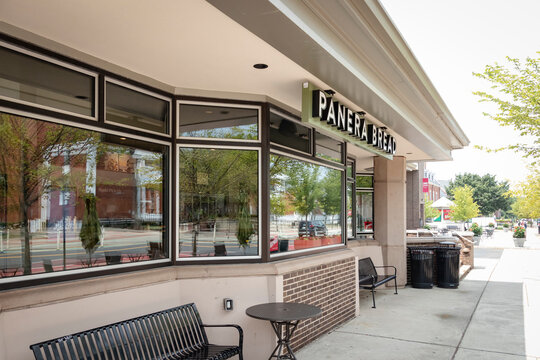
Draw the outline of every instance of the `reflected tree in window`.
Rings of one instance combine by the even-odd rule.
[[[24,238],[22,261],[24,274],[30,274],[32,265],[30,246],[31,237],[29,220],[31,211],[37,211],[33,206],[41,197],[47,194],[55,187],[61,190],[62,197],[61,201],[66,204],[69,200],[69,189],[76,186],[78,182],[74,176],[73,183],[65,170],[72,158],[75,162],[79,156],[95,146],[98,139],[93,133],[84,130],[42,122],[37,122],[30,119],[5,114],[1,114],[0,121],[0,172],[11,175],[7,181],[8,195],[8,207],[15,211],[19,211],[19,226]]]
[[[258,238],[258,151],[252,150],[189,148],[180,148],[179,153],[179,220],[180,224],[179,235],[179,250],[181,257],[239,255],[258,255],[258,247],[250,247]]]

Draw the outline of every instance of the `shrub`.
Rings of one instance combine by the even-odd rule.
[[[427,230],[431,230],[431,226],[427,224],[422,227]]]
[[[493,228],[494,227],[496,226],[492,223],[489,223],[488,226],[489,227]]]
[[[503,226],[503,228],[509,228],[509,224],[508,223],[504,223]]]
[[[525,228],[521,226],[515,228],[513,235],[514,238],[525,238]]]
[[[474,236],[481,236],[483,231],[481,227],[476,223],[473,223],[471,227],[470,228],[470,232],[471,230],[474,234]]]
[[[497,226],[496,230],[497,228],[497,230],[501,230],[504,228],[501,226]]]

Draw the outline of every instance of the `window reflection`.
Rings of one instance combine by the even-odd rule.
[[[357,221],[356,221],[358,233],[373,233],[373,192],[367,192],[357,191],[357,210]]]
[[[304,249],[342,243],[341,234],[341,180],[342,172],[327,167],[309,163],[279,155],[271,155],[271,162],[270,175],[271,187],[270,204],[271,208],[270,225],[270,251],[273,253]]]
[[[251,108],[229,107],[202,105],[180,104],[179,109],[179,136],[184,137],[212,138],[258,140],[258,110]]]
[[[307,153],[310,153],[310,130],[306,127],[285,118],[275,113],[271,112],[270,115],[270,138],[271,142]]]
[[[1,204],[0,223],[0,275],[5,277],[126,263],[167,257],[163,215],[163,178],[166,147],[101,134],[95,132],[1,113],[0,124],[0,200]]]
[[[342,144],[341,142],[323,134],[316,132],[316,144],[315,142],[316,150],[316,156],[326,160],[328,160],[340,163],[342,162],[341,158],[342,150]]]
[[[179,247],[179,256],[182,257],[258,255],[258,152],[253,150],[214,149],[202,148],[183,148],[179,148]]]
[[[42,60],[9,49],[0,47],[0,95],[18,100],[86,116],[94,117],[95,99],[95,78],[91,76]]]

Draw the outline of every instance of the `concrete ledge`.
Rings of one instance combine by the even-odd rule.
[[[460,273],[459,278],[461,282],[466,276],[473,268],[471,265],[462,265],[460,268]]]
[[[292,259],[283,260],[270,263],[255,264],[251,263],[245,264],[225,264],[172,266],[164,268],[136,271],[132,272],[64,282],[4,291],[0,292],[0,312],[47,305],[69,301],[108,293],[117,292],[173,281],[188,279],[245,277],[264,276],[278,276],[286,273],[327,263],[355,257],[355,253],[349,249],[342,249],[335,251]]]

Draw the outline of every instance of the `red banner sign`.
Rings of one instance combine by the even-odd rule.
[[[429,191],[429,183],[428,178],[423,178],[423,193],[428,193]]]

